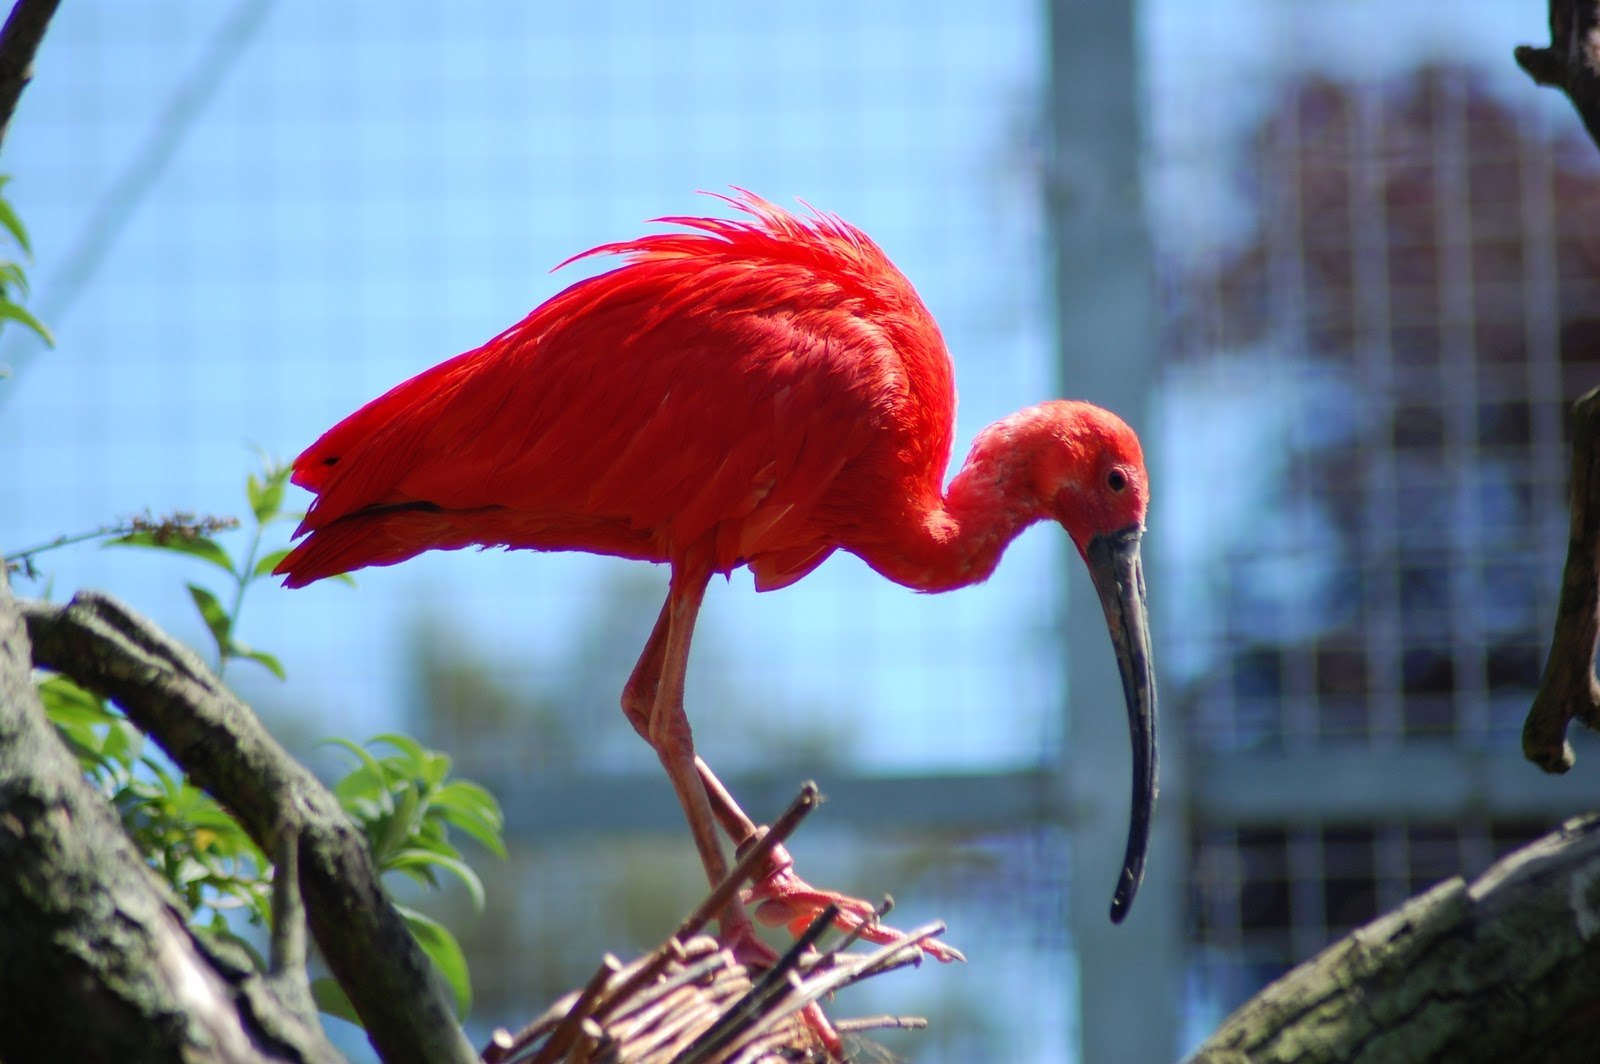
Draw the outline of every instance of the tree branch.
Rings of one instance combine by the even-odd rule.
[[[146,865],[107,803],[93,790],[47,720],[32,681],[29,645],[10,590],[0,575],[0,927],[0,1057],[9,1060],[135,1060],[330,1063],[339,1059],[315,1022],[284,1004],[252,967],[228,963],[188,930],[181,904]]]
[[[455,1020],[450,995],[380,884],[361,833],[328,790],[269,735],[253,712],[207,670],[195,654],[110,597],[81,592],[65,608],[31,601],[20,604],[38,665],[63,673],[82,686],[114,700],[192,779],[232,812],[265,853],[278,854],[285,840],[296,840],[300,890],[313,934],[326,962],[360,1016],[377,1051],[390,1064],[476,1061],[476,1055]]]
[[[31,79],[33,58],[58,5],[58,0],[18,0],[0,31],[0,143],[4,139],[21,94]]]
[[[1600,38],[1594,35],[1600,20],[1600,3],[1595,0],[1550,0],[1549,15],[1552,43],[1548,48],[1538,48],[1526,45],[1515,47],[1514,56],[1520,67],[1539,85],[1559,88],[1569,97],[1593,140],[1600,146]]]
[[[1600,630],[1600,388],[1581,397],[1573,406],[1569,544],[1551,647],[1540,684],[1524,726],[1522,742],[1525,756],[1549,773],[1563,773],[1575,763],[1572,748],[1566,737],[1569,723],[1574,717],[1592,728],[1600,728],[1600,685],[1595,676],[1596,641]]]
[[[1600,995],[1600,814],[1570,821],[1558,831],[1506,857],[1468,887],[1455,877],[1351,934],[1281,978],[1244,1004],[1189,1059],[1188,1064],[1232,1064],[1292,1060],[1305,1064],[1326,1064],[1358,1060],[1424,1060],[1471,1064],[1517,1060],[1553,1062],[1593,1060]]]

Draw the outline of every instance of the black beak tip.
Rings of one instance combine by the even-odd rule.
[[[1115,925],[1120,925],[1129,914],[1140,883],[1130,872],[1125,872],[1117,887],[1110,905],[1110,921]]]

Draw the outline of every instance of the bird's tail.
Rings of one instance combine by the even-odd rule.
[[[273,568],[274,575],[284,576],[284,587],[297,588],[319,580],[365,567],[395,565],[429,549],[455,549],[467,544],[451,541],[449,522],[441,517],[439,508],[430,504],[420,503],[366,508],[314,529]]]

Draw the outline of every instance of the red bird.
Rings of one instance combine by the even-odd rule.
[[[897,584],[932,593],[986,580],[1015,535],[1042,518],[1060,523],[1085,559],[1102,602],[1121,670],[1133,744],[1133,807],[1125,859],[1111,908],[1113,922],[1125,917],[1141,879],[1156,788],[1155,697],[1140,549],[1149,489],[1139,441],[1118,417],[1083,402],[1051,401],[1022,410],[984,429],[948,489],[941,483],[951,455],[955,401],[952,364],[939,330],[910,283],[866,235],[831,214],[800,218],[740,189],[725,200],[749,218],[659,218],[688,229],[605,245],[578,256],[620,254],[621,266],[572,285],[491,341],[411,378],[341,421],[295,460],[293,481],[317,495],[296,535],[306,536],[276,568],[290,588],[366,566],[395,564],[425,551],[476,546],[587,551],[670,565],[668,599],[622,695],[623,712],[659,755],[683,806],[709,879],[717,884],[727,872],[716,824],[743,843],[755,829],[696,754],[683,704],[685,673],[696,617],[710,578],[746,565],[761,592],[786,587],[843,548]],[[804,884],[780,849],[750,895],[764,920],[802,926],[831,900],[843,903],[845,927],[862,923],[871,907]],[[724,938],[750,939],[748,916],[737,902],[722,917]],[[945,960],[960,954],[934,942],[928,951]]]

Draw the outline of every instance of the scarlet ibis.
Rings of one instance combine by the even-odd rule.
[[[1142,878],[1156,784],[1156,700],[1140,549],[1149,483],[1138,438],[1120,418],[1088,403],[1049,400],[984,428],[947,489],[955,403],[952,362],[938,328],[910,283],[866,234],[835,216],[814,211],[804,218],[738,189],[722,199],[746,217],[657,218],[679,227],[583,252],[621,256],[620,266],[571,285],[489,342],[412,377],[339,422],[295,459],[293,481],[316,495],[296,535],[306,537],[275,567],[290,588],[366,566],[393,565],[425,551],[480,546],[594,552],[670,565],[670,592],[621,698],[626,716],[666,767],[712,883],[727,872],[716,824],[743,843],[755,828],[696,754],[682,700],[691,636],[710,577],[748,566],[760,592],[789,586],[842,548],[898,584],[931,593],[986,580],[1018,532],[1042,518],[1060,523],[1084,559],[1100,598],[1121,672],[1133,748],[1131,827],[1110,918],[1124,918]],[[842,903],[845,927],[869,920],[870,906],[805,884],[780,848],[750,896],[763,920],[801,927],[830,901]],[[748,915],[737,903],[721,916],[725,938],[748,935]],[[933,942],[928,951],[944,960],[960,955]]]

